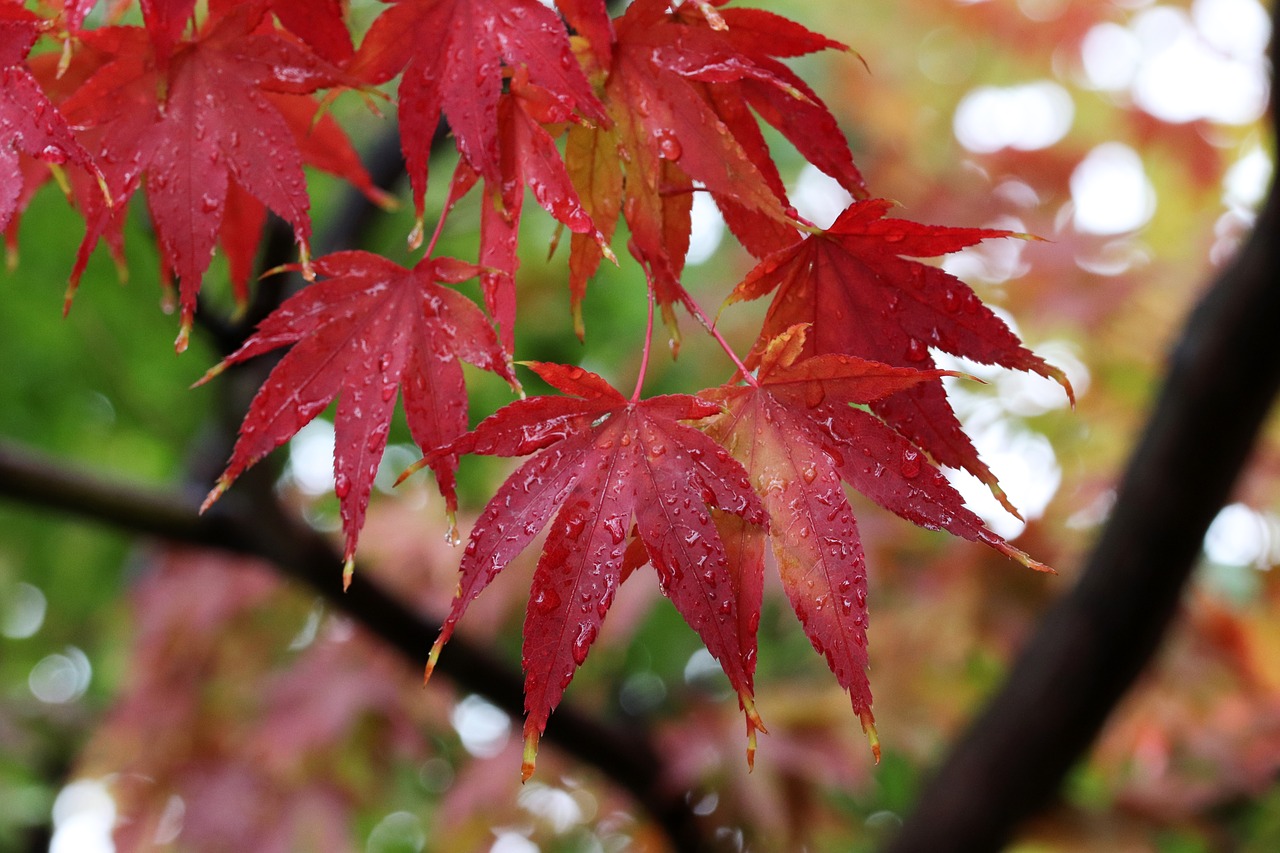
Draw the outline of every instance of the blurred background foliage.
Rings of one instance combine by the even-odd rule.
[[[696,804],[746,849],[871,850],[895,828],[925,773],[1001,675],[1046,603],[1066,590],[1109,507],[1115,478],[1145,414],[1182,316],[1248,228],[1274,163],[1264,129],[1266,13],[1255,0],[1068,2],[1064,0],[829,0],[757,2],[851,45],[863,59],[832,53],[796,63],[841,121],[873,194],[895,199],[904,217],[937,224],[1012,228],[1044,239],[981,245],[944,262],[1013,319],[1029,346],[1069,372],[1080,400],[1074,411],[1042,381],[960,364],[989,382],[953,385],[956,407],[1027,522],[998,515],[979,490],[959,484],[997,531],[1061,573],[1036,576],[977,545],[918,530],[854,497],[872,580],[871,674],[885,759],[875,767],[848,704],[775,588],[767,591],[759,657],[759,708],[771,729],[748,776],[739,713],[713,662],[651,582],[628,583],[568,697],[618,720],[650,720]],[[251,561],[166,547],[0,503],[0,850],[123,850],[611,851],[663,849],[658,831],[598,774],[545,749],[535,780],[521,788],[516,729],[497,709],[438,680],[421,692],[417,673],[319,603]],[[1280,850],[1280,513],[1278,433],[1273,425],[1233,503],[1216,520],[1174,636],[1073,777],[1060,803],[1025,831],[1019,852]],[[54,186],[44,188],[22,222],[18,256],[0,281],[0,436],[134,482],[204,491],[186,480],[218,402],[209,388],[187,389],[217,358],[201,340],[176,358],[143,212],[136,208],[127,235],[129,282],[122,287],[105,252],[96,255],[69,317],[59,311],[80,227]],[[634,262],[603,268],[586,297],[586,346],[571,335],[564,247],[547,262],[553,222],[528,215],[522,250],[517,358],[579,362],[626,388],[634,378],[644,326],[644,282]],[[443,613],[453,592],[457,554],[445,544],[442,505],[421,474],[391,494],[390,481],[418,455],[398,422],[361,546],[370,572],[431,613]],[[323,417],[292,441],[278,487],[318,527],[337,527],[329,470],[332,430]],[[459,630],[519,661],[519,629],[533,561],[526,554],[477,602]],[[752,263],[700,205],[686,285],[711,312]],[[686,316],[680,358],[655,360],[646,393],[689,392],[727,380],[732,368]],[[845,201],[774,134],[776,157],[801,212],[828,222]],[[464,529],[507,469],[504,461],[463,461]],[[387,129],[356,98],[342,97],[334,109],[362,147]],[[386,214],[369,247],[403,263],[410,212]],[[447,222],[440,253],[474,257],[471,198]],[[758,327],[764,304],[727,308],[720,326],[741,353]],[[471,371],[474,420],[510,399],[502,382]],[[313,211],[322,230],[342,188],[317,177]],[[438,211],[449,166],[439,164],[429,199]],[[355,0],[352,15],[367,24],[379,5]]]

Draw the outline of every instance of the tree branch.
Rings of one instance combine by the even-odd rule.
[[[1011,838],[1021,822],[1047,805],[1069,770],[1091,745],[1108,715],[1156,651],[1174,616],[1184,587],[1199,556],[1205,532],[1243,469],[1280,385],[1280,352],[1275,336],[1280,307],[1280,201],[1274,184],[1249,240],[1193,312],[1173,352],[1166,383],[1119,488],[1115,508],[1075,588],[1051,608],[996,695],[952,751],[888,851],[895,853],[996,850]]]
[[[441,626],[406,607],[366,573],[357,572],[357,580],[345,595],[341,590],[341,555],[328,539],[285,511],[264,489],[233,490],[203,516],[197,514],[199,498],[126,485],[66,465],[0,439],[0,496],[28,506],[73,515],[131,533],[263,558],[275,564],[285,575],[301,582],[420,668]],[[618,729],[588,715],[567,702],[560,704],[545,733],[546,741],[599,770],[631,794],[665,830],[677,851],[709,850],[707,837],[685,801],[684,792],[671,788],[664,772],[665,766],[642,728]],[[455,635],[436,667],[462,689],[480,694],[517,719],[523,715],[523,680],[516,670],[464,637]]]

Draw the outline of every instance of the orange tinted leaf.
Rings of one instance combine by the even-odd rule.
[[[691,303],[680,282],[689,239],[692,192],[704,189],[714,197],[735,236],[754,254],[763,255],[795,242],[794,215],[749,103],[758,103],[762,113],[818,159],[816,164],[859,193],[862,183],[842,135],[826,107],[775,57],[799,55],[839,45],[774,15],[741,15],[742,33],[735,32],[733,9],[723,15],[710,3],[672,5],[660,0],[636,0],[616,22],[616,36],[603,94],[614,127],[571,134],[571,145],[590,156],[587,166],[571,166],[571,174],[601,234],[611,236],[619,211],[632,232],[628,250],[645,267],[655,296],[674,334],[674,304]],[[575,239],[571,261],[571,289],[577,329],[581,335],[580,304],[586,281],[599,265],[600,252],[584,240]],[[772,46],[763,31],[775,25],[781,38]]]
[[[873,747],[878,752],[866,667],[867,571],[856,522],[843,489],[842,480],[900,516],[930,529],[944,529],[973,541],[981,541],[1034,569],[1047,569],[988,530],[918,447],[871,415],[849,404],[873,402],[938,379],[943,371],[902,368],[834,354],[806,358],[806,328],[796,325],[768,342],[759,353],[757,386],[722,386],[703,395],[722,403],[726,412],[707,422],[707,431],[741,461],[769,516],[769,537],[787,596],[814,648],[824,656],[841,686],[847,691]],[[749,542],[742,542],[736,564],[744,567],[739,576],[749,580],[755,560]]]
[[[564,25],[554,12],[535,0],[396,0],[372,25],[353,62],[352,73],[379,84],[404,71],[399,89],[401,137],[417,210],[422,215],[430,142],[442,114],[448,121],[461,152],[477,172],[493,185],[499,185],[498,106],[503,87],[503,66],[524,69],[532,83],[549,92],[563,112],[562,121],[577,109],[590,118],[604,119],[603,111],[571,50]]]
[[[895,366],[928,369],[935,367],[930,347],[982,363],[1031,371],[1059,381],[1071,393],[1065,375],[1025,348],[1003,321],[981,302],[969,286],[943,270],[911,259],[953,252],[988,238],[1024,236],[1005,231],[934,226],[883,218],[891,203],[879,200],[854,201],[829,229],[763,259],[734,290],[729,302],[757,298],[774,291],[762,332],[748,365],[758,363],[764,345],[796,323],[808,324],[804,354],[838,353],[871,359]],[[1003,498],[993,475],[980,459],[947,402],[940,380],[933,380],[872,404],[874,410],[941,463],[972,472]]]

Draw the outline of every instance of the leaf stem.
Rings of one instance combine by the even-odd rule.
[[[442,232],[444,222],[449,212],[449,207],[441,212],[423,257],[432,257],[435,246]]]
[[[648,303],[647,308],[647,318],[645,338],[642,353],[642,358],[635,387],[631,399],[632,404],[639,402],[644,379],[646,374],[651,351],[654,321],[655,294],[651,282],[647,288]]]
[[[758,382],[755,377],[724,338],[697,302],[686,291],[684,301],[685,306],[692,316],[699,321],[718,343],[736,367],[744,381],[752,387],[758,387]]]

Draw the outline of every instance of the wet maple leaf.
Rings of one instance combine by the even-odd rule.
[[[590,215],[604,234],[611,237],[620,213],[631,230],[630,251],[645,268],[668,325],[674,330],[673,305],[689,301],[679,281],[689,240],[692,192],[708,190],[725,212],[729,225],[747,248],[761,254],[795,242],[794,215],[749,103],[806,150],[821,151],[818,166],[834,173],[841,182],[861,192],[861,182],[844,139],[825,106],[774,56],[794,56],[840,45],[777,16],[740,10],[713,11],[709,4],[684,4],[673,9],[663,0],[635,0],[616,23],[616,39],[602,89],[611,125],[570,128],[567,162]],[[580,300],[601,259],[600,248],[584,237],[574,236],[571,247],[571,292],[576,326],[581,335]],[[778,40],[772,47],[759,31],[775,27]]]
[[[498,126],[500,183],[482,199],[479,263],[489,269],[481,278],[487,308],[498,324],[505,348],[513,351],[516,296],[514,276],[518,265],[517,245],[526,185],[543,208],[573,233],[592,235],[605,253],[612,257],[605,236],[596,230],[567,173],[553,137],[543,125],[564,119],[564,112],[550,93],[530,82],[524,67],[515,70],[507,91],[498,102]],[[446,212],[481,179],[480,174],[464,159],[460,159],[451,185]]]
[[[726,407],[724,413],[706,423],[707,432],[742,462],[769,516],[769,535],[784,590],[813,647],[824,656],[841,686],[848,692],[878,760],[879,750],[867,673],[867,573],[856,521],[841,484],[845,481],[884,507],[926,528],[946,530],[973,541],[981,541],[1035,569],[1046,569],[988,530],[920,449],[873,416],[848,404],[868,404],[941,377],[944,371],[895,367],[837,353],[805,358],[805,328],[797,325],[771,341],[758,355],[757,385],[721,387],[703,394]],[[763,570],[763,549],[741,536],[732,575],[756,578]]]
[[[536,0],[392,0],[391,6],[373,22],[350,67],[352,73],[374,84],[385,82],[403,71],[399,92],[399,115],[403,148],[418,215],[422,216],[430,143],[442,114],[448,121],[461,153],[475,170],[495,187],[502,183],[498,135],[498,106],[503,87],[503,67],[523,68],[531,83],[547,91],[567,117],[576,110],[595,121],[605,118],[595,94],[572,53],[566,28],[555,12]]]
[[[26,58],[45,24],[37,17],[18,6],[0,5],[0,230],[5,230],[29,193],[24,192],[28,182],[23,174],[19,154],[24,153],[53,166],[70,163],[83,168],[100,182],[103,176],[92,158],[76,138],[66,120],[49,98],[26,64]],[[99,193],[99,203],[105,206],[110,202],[109,197]]]
[[[396,203],[393,197],[375,186],[344,130],[329,113],[321,111],[319,103],[311,96],[267,92],[267,96],[292,130],[303,163],[344,179],[372,201],[385,209],[393,209]],[[250,192],[240,187],[233,176],[230,181],[218,240],[227,258],[231,283],[237,302],[246,303],[267,216],[267,207]]]
[[[713,509],[762,525],[765,514],[740,465],[703,433],[679,422],[702,419],[720,412],[720,406],[693,396],[675,395],[630,402],[596,374],[574,367],[532,362],[529,366],[551,385],[574,397],[541,396],[511,403],[437,453],[519,456],[542,451],[525,463],[501,486],[475,523],[462,558],[457,596],[429,658],[427,675],[469,604],[556,514],[534,576],[524,630],[523,662],[526,675],[524,778],[532,773],[538,740],[552,711],[594,642],[622,577],[629,538],[636,536],[656,570],[663,591],[720,662],[746,714],[750,740],[761,724],[753,703],[754,655],[746,655],[738,626],[759,618],[759,610],[744,615],[729,574],[726,550],[712,522]]]
[[[203,274],[208,266],[226,210],[228,186],[233,181],[291,224],[304,256],[310,233],[309,202],[298,145],[287,121],[266,93],[305,94],[338,82],[339,71],[297,42],[269,29],[259,30],[264,12],[260,4],[243,4],[209,23],[195,39],[176,44],[167,63],[161,64],[146,35],[138,28],[110,27],[83,33],[81,37],[102,58],[103,64],[63,106],[64,112],[76,126],[84,128],[88,147],[96,153],[113,195],[122,202],[132,196],[147,177],[147,200],[165,267],[177,273],[182,321],[177,348],[184,348]],[[117,227],[105,206],[86,203],[87,230],[72,276],[73,288],[98,240]]]
[[[208,7],[211,14],[220,17],[230,12],[237,6],[255,5],[272,11],[285,28],[300,38],[319,54],[330,61],[340,63],[350,59],[354,51],[349,29],[345,20],[345,0],[209,0]],[[159,53],[167,56],[178,42],[192,20],[197,5],[196,0],[139,0],[145,25]],[[88,13],[98,4],[98,0],[66,0],[62,4],[63,18],[68,30],[79,31]],[[131,5],[132,0],[112,0],[107,20],[117,20],[126,6]]]
[[[983,303],[968,285],[941,269],[911,259],[954,252],[988,238],[1027,236],[991,229],[942,227],[884,218],[892,202],[878,199],[853,202],[828,229],[763,259],[732,292],[726,303],[754,299],[776,291],[748,365],[758,365],[767,344],[794,324],[808,324],[804,355],[843,353],[902,367],[935,368],[930,347],[978,362],[1033,372],[1057,380],[1071,397],[1072,391],[1064,374],[1024,347],[1004,322]],[[871,403],[872,409],[941,464],[969,471],[987,484],[1008,510],[1016,514],[988,467],[980,458],[949,405],[941,381],[935,379]]]
[[[354,49],[349,28],[345,20],[345,7],[347,0],[270,0],[270,8],[282,25],[301,39],[321,56],[335,63],[343,63],[350,60],[354,53]],[[222,0],[233,4],[236,0]]]
[[[337,398],[334,472],[344,531],[347,581],[377,468],[383,454],[399,387],[412,437],[424,450],[447,444],[467,430],[467,400],[459,358],[500,375],[518,387],[493,330],[482,311],[465,296],[437,282],[457,283],[480,274],[480,268],[451,258],[426,259],[410,270],[365,251],[333,253],[315,261],[315,270],[327,279],[311,284],[284,302],[237,351],[208,373],[202,382],[231,365],[287,345],[294,345],[273,370],[252,401],[226,469],[204,504],[206,508],[245,470],[295,434]],[[452,494],[457,457],[444,454],[430,463],[443,491]]]

